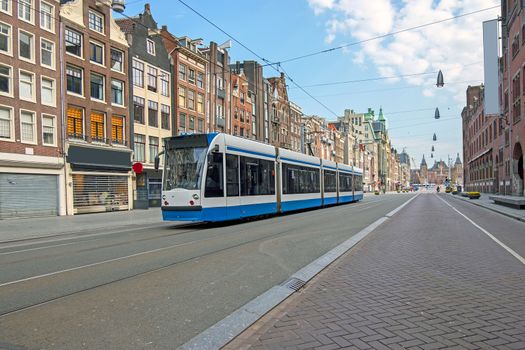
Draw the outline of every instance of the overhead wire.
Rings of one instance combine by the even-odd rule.
[[[318,55],[335,51],[343,49],[348,47],[357,45],[376,40],[385,38],[406,32],[419,29],[437,24],[443,23],[449,21],[479,13],[497,8],[498,8],[502,5],[498,5],[486,8],[485,8],[451,17],[445,19],[439,20],[432,22],[391,32],[381,35],[338,46],[327,49],[317,51],[310,53],[275,62],[271,62],[266,65],[277,64],[281,64],[290,62]]]
[[[280,73],[282,72],[288,79],[290,81],[298,88],[319,104],[328,111],[337,117],[340,116],[339,115],[307,91],[292,78],[284,69],[280,64],[271,64],[269,60],[265,58],[258,54],[227,32],[214,23],[182,0],[177,0],[182,4],[217,29],[251,53],[261,60],[267,63],[266,65],[271,67]]]

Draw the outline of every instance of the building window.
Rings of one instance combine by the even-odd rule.
[[[161,107],[161,125],[162,129],[169,130],[170,128],[170,106],[162,104]]]
[[[170,96],[169,76],[169,74],[162,72],[160,76],[161,86],[161,95],[168,97]]]
[[[203,133],[204,131],[204,120],[199,118],[198,121],[198,132]]]
[[[56,105],[55,92],[55,82],[54,80],[42,77],[41,80],[41,103],[47,105],[54,106]]]
[[[134,59],[132,63],[133,79],[133,84],[136,86],[140,87],[144,87],[144,64],[141,62],[135,60]]]
[[[115,144],[119,144],[123,145],[124,143],[124,117],[120,116],[115,116],[115,114],[112,118],[111,130],[112,136],[112,143]]]
[[[32,15],[32,1],[30,0],[18,0],[18,17],[23,20],[29,22],[33,22]]]
[[[120,51],[112,48],[110,51],[111,61],[111,69],[119,72],[123,72],[124,67],[123,66],[123,52]]]
[[[104,52],[104,48],[102,44],[99,44],[94,42],[90,42],[90,60],[95,63],[102,65],[104,64],[104,58],[103,60]]]
[[[91,76],[91,98],[104,101],[104,76],[98,74],[92,73]]]
[[[148,101],[148,125],[154,127],[158,127],[158,103],[153,101]]]
[[[188,90],[188,101],[187,108],[193,110],[195,109],[195,94],[193,90]]]
[[[144,124],[144,107],[145,101],[143,98],[136,96],[133,97],[134,107],[134,118],[135,122],[137,122],[141,124]]]
[[[10,14],[11,10],[10,9],[10,4],[11,0],[0,0],[0,11],[4,12],[8,14]]]
[[[67,52],[73,55],[80,57],[82,56],[82,35],[79,33],[75,31],[68,28],[66,28],[65,33],[65,38],[66,52]]]
[[[48,115],[42,115],[42,141],[43,145],[54,146],[56,146],[56,138],[55,136],[56,132],[56,119],[54,116]]]
[[[67,91],[70,92],[77,94],[82,95],[83,90],[82,87],[82,69],[71,66],[67,66],[66,68],[67,84]]]
[[[159,146],[159,138],[157,137],[149,136],[149,161],[152,162],[158,154]]]
[[[67,112],[67,133],[69,138],[73,138],[84,139],[83,128],[83,111],[81,108],[73,107],[68,107]]]
[[[203,82],[203,74],[202,72],[198,72],[197,75],[197,85],[199,88],[203,88],[204,87]]]
[[[11,139],[13,138],[12,117],[12,109],[7,107],[0,106],[0,139]]]
[[[204,95],[200,93],[197,96],[197,112],[202,113],[204,113]]]
[[[54,54],[54,43],[51,42],[44,39],[41,39],[41,64],[42,66],[46,66],[49,68],[54,69],[55,66],[54,61],[55,63]]]
[[[32,34],[21,31],[19,31],[19,56],[24,59],[33,61],[34,59],[34,38]]]
[[[90,29],[100,33],[104,33],[104,19],[103,15],[102,15],[91,10],[90,9],[88,17],[89,27]]]
[[[40,27],[49,31],[54,31],[54,6],[44,2],[41,2],[40,7]]]
[[[105,126],[104,128],[105,120],[105,116],[103,113],[99,112],[91,112],[90,120],[91,124],[91,139],[92,141],[101,142],[105,142]]]
[[[21,71],[19,75],[19,89],[20,99],[34,101],[34,76],[32,73],[24,72]]]
[[[155,42],[153,40],[147,39],[146,41],[147,49],[147,53],[151,55],[155,56]]]
[[[195,127],[195,117],[191,116],[189,118],[189,131],[192,132],[194,131]]]
[[[11,54],[11,26],[8,25],[3,23],[0,23],[0,52],[6,53],[7,54]]]
[[[113,79],[111,83],[112,101],[113,104],[122,105],[124,104],[123,97],[124,87],[124,83],[121,81]]]
[[[35,126],[34,113],[27,111],[20,111],[21,135],[21,142],[36,143],[35,132]]]
[[[191,69],[189,69],[188,83],[189,82],[193,84],[195,84],[195,71]]]
[[[157,91],[157,69],[152,67],[149,67],[148,65],[148,90],[155,92]]]
[[[134,148],[135,160],[140,162],[144,162],[145,160],[145,136],[140,134],[134,134]]]
[[[180,113],[179,118],[179,133],[187,131],[186,130],[186,114],[182,113]]]
[[[0,94],[7,95],[11,95],[12,93],[12,70],[10,67],[6,66],[0,65]]]
[[[179,107],[185,107],[186,105],[186,91],[184,87],[179,87],[179,97],[178,99]]]
[[[186,66],[183,64],[179,64],[179,79],[182,80],[186,80]]]

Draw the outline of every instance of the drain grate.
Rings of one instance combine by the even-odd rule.
[[[306,284],[306,282],[297,278],[293,277],[282,283],[281,285],[295,291],[297,291],[301,288]]]

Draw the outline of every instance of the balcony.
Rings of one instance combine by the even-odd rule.
[[[225,118],[222,116],[218,116],[220,115],[216,116],[216,125],[219,127],[224,128],[225,126]]]
[[[87,135],[74,133],[68,133],[68,139],[71,140],[87,141]]]
[[[226,96],[225,91],[224,89],[218,88],[217,89],[217,97],[223,99],[225,99]]]

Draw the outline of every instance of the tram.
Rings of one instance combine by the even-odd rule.
[[[212,222],[232,220],[250,217],[275,214],[299,210],[359,201],[363,198],[362,179],[362,169],[311,156],[243,138],[221,133],[181,135],[164,139],[164,149],[155,160],[155,168],[159,169],[161,156],[163,160],[162,193],[162,218],[167,221],[193,221]]]

